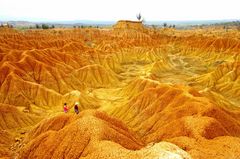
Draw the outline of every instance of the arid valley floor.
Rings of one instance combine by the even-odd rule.
[[[101,159],[150,159],[154,158],[169,159],[240,159],[240,31],[208,28],[188,30],[145,28],[139,22],[119,21],[113,28],[103,29],[91,28],[32,30],[22,31],[4,28],[0,28],[0,158],[39,159],[88,159],[92,158]],[[75,114],[73,108],[75,102],[79,102],[80,114]],[[66,113],[62,112],[64,103],[68,104],[70,111]]]

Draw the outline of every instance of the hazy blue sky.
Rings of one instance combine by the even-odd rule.
[[[49,21],[53,20],[57,21],[62,20],[103,20],[108,21],[124,19],[132,20],[136,19],[136,15],[139,11],[147,21],[162,20],[202,20],[225,19],[240,19],[240,0],[144,0],[118,0],[120,1],[112,0],[37,0],[0,0],[0,20],[44,20]]]

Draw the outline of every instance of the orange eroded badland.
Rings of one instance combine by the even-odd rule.
[[[92,158],[101,159],[127,159],[131,158],[142,159],[160,158],[165,159],[171,158],[198,159],[236,159],[240,157],[240,32],[234,29],[227,31],[213,28],[189,30],[161,29],[144,27],[141,22],[121,21],[111,28],[101,29],[95,28],[34,30],[19,31],[5,28],[0,29],[0,158],[37,159],[81,159],[88,159]],[[79,115],[74,112],[74,103],[79,102]],[[65,102],[70,110],[65,114],[63,108]]]

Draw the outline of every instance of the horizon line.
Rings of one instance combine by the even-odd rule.
[[[29,22],[41,23],[46,22],[50,23],[59,22],[74,22],[78,21],[79,22],[83,21],[94,22],[116,22],[122,20],[129,20],[129,19],[110,20],[100,20],[84,19],[67,20],[50,20],[36,19],[38,20],[32,19],[33,20],[24,18],[20,19],[8,18],[4,20],[2,20],[0,19],[1,22],[7,22],[11,21],[16,22],[18,21]],[[229,19],[224,18],[222,19],[188,19],[168,20],[143,20],[146,22],[192,22],[197,21],[195,22],[202,21],[240,21],[240,18],[227,18]],[[133,20],[131,18],[130,21],[139,21],[137,20]]]

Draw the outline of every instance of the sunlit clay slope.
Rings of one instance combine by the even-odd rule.
[[[1,137],[0,140],[0,156],[12,156],[13,152],[12,145],[14,145],[14,141],[18,141],[17,142],[21,139],[19,138],[15,138],[15,134],[12,134],[13,131],[16,130],[27,127],[30,127],[34,125],[40,121],[42,119],[41,118],[35,115],[27,114],[20,111],[14,106],[10,105],[2,104],[0,104],[1,111],[0,112],[0,133]]]
[[[193,83],[192,85],[197,84],[195,85],[204,86],[207,88],[212,89],[220,92],[225,96],[238,98],[240,95],[240,62],[235,62],[231,63],[225,63],[220,65],[213,71],[207,74],[202,75],[198,77],[192,79]]]
[[[1,130],[12,129],[16,128],[29,126],[33,125],[38,122],[39,122],[39,118],[36,116],[29,114],[24,113],[18,110],[15,106],[3,104],[0,104],[1,108],[0,117],[0,128]]]
[[[8,132],[4,130],[0,130],[0,136],[1,134],[0,143],[0,156],[2,157],[6,156],[4,157],[12,156],[12,152],[13,153],[10,149],[11,144],[15,143],[14,142],[14,137]]]
[[[221,158],[223,155],[226,159],[232,153],[239,155],[240,152],[236,146],[240,144],[240,121],[239,123],[240,116],[240,112],[227,112],[217,106],[205,97],[192,88],[188,88],[177,86],[160,85],[158,88],[150,88],[145,90],[137,96],[131,99],[127,104],[117,108],[115,108],[111,114],[117,118],[122,120],[142,138],[144,143],[158,142],[163,140],[166,141],[171,141],[189,152],[194,158]],[[229,141],[223,144],[219,141]]]
[[[38,125],[30,132],[26,139],[26,144],[22,149],[18,158],[71,158],[75,159],[82,158],[144,158],[169,158],[173,157],[184,158],[191,158],[188,154],[174,145],[166,142],[159,143],[146,147],[145,147],[140,139],[136,138],[135,134],[128,129],[122,122],[109,116],[104,113],[96,111],[85,111],[78,115],[60,115],[44,121]]]
[[[78,79],[89,87],[97,88],[100,87],[106,87],[113,86],[113,85],[118,83],[118,79],[116,75],[110,70],[105,69],[103,66],[97,65],[89,65],[87,66],[86,66],[74,71],[73,73],[77,78]]]
[[[122,20],[111,28],[68,28],[18,30],[0,27],[0,158],[33,159],[53,158],[58,159],[83,159],[87,158],[106,159],[132,158],[141,159],[164,158],[181,159],[235,159],[240,158],[240,71],[240,38],[240,32],[233,28],[227,31],[219,27],[212,26],[205,29],[178,30],[174,28],[160,28],[152,26],[145,26],[141,22]],[[69,110],[65,113],[63,108],[65,102]],[[77,103],[79,113],[74,109]]]

